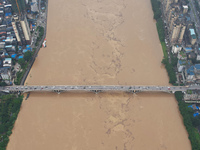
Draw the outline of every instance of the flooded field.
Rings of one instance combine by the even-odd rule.
[[[163,56],[157,33],[150,2],[150,0],[112,0],[108,1],[104,0],[55,0],[57,1],[49,0],[47,36],[47,47],[41,49],[26,82],[27,85],[168,85],[168,78],[164,67],[161,62]],[[173,94],[161,93],[141,93],[137,94],[123,93],[62,93],[59,95],[55,93],[31,93],[29,99],[23,102],[22,106],[7,148],[9,150],[54,150],[56,149],[63,150],[150,150],[160,149],[161,150],[188,150],[192,148],[187,137],[187,133],[183,125],[176,101]]]

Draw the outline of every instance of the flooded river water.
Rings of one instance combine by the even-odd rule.
[[[157,33],[156,27],[150,2],[150,0],[61,0],[49,0],[48,14],[47,43],[47,47],[41,49],[26,82],[27,85],[168,85],[168,79],[167,74],[161,62],[163,56]],[[62,93],[59,95],[55,93],[31,93],[29,99],[23,102],[22,106],[7,148],[9,150],[120,150],[190,150],[191,148],[187,133],[183,124],[174,95],[165,93],[141,93],[137,94],[123,93]]]

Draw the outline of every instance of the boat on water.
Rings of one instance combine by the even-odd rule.
[[[45,37],[43,44],[42,45],[44,49],[46,46],[46,39]]]

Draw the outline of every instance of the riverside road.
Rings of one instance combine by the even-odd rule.
[[[136,92],[148,91],[153,92],[166,92],[173,93],[177,91],[185,92],[188,90],[200,90],[200,86],[195,85],[189,86],[142,86],[136,85],[138,86],[128,85],[100,85],[102,86],[96,85],[76,85],[68,85],[44,86],[40,86],[34,85],[36,86],[10,86],[0,87],[0,91],[9,93],[10,92],[24,92],[22,93],[31,92],[58,92],[56,93],[71,91],[76,91],[74,92],[81,91],[91,91],[96,93],[100,92],[113,91],[131,92],[135,93]]]

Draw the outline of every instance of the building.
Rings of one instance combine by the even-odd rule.
[[[186,14],[188,11],[188,6],[187,5],[183,5],[183,14]]]
[[[195,30],[193,29],[189,29],[189,34],[190,42],[193,46],[196,42],[197,38],[195,32]]]
[[[196,60],[199,61],[200,61],[200,47],[197,51],[197,56]]]
[[[0,68],[0,74],[2,79],[5,80],[10,80],[11,78],[11,73],[10,69],[6,68]]]
[[[194,71],[194,66],[193,66],[189,67],[189,68],[185,70],[186,80],[187,83],[194,83],[194,74],[195,76]]]
[[[186,53],[189,53],[193,51],[194,50],[190,47],[185,47],[183,48]]]
[[[17,41],[19,44],[20,45],[26,45],[31,43],[31,38],[30,31],[27,19],[25,15],[22,15],[20,18],[16,15],[14,15],[12,19],[12,24],[15,34]]]
[[[191,66],[187,69],[185,73],[186,75],[186,79],[187,83],[198,83],[199,85],[200,81],[200,64],[196,64],[192,66]]]
[[[38,12],[39,12],[37,0],[32,0],[31,5],[31,12],[35,12],[33,13]]]
[[[178,72],[182,72],[185,67],[191,65],[191,62],[186,60],[178,60],[177,65]]]
[[[179,53],[178,51],[178,55],[177,58],[181,60],[187,60],[187,56],[185,52],[186,51],[180,51]]]
[[[200,64],[195,64],[194,66],[194,70],[196,83],[200,83]]]
[[[173,45],[172,48],[172,53],[175,54],[181,51],[182,49],[182,47],[177,45]]]
[[[12,64],[12,59],[10,58],[5,58],[3,62],[3,67],[7,68],[11,68]]]
[[[163,8],[166,13],[169,9],[170,4],[174,1],[170,0],[164,0],[163,3],[164,8]]]
[[[185,31],[186,27],[184,24],[180,23],[174,23],[173,25],[171,34],[170,39],[171,44],[174,44],[178,42],[180,45],[182,42]]]

